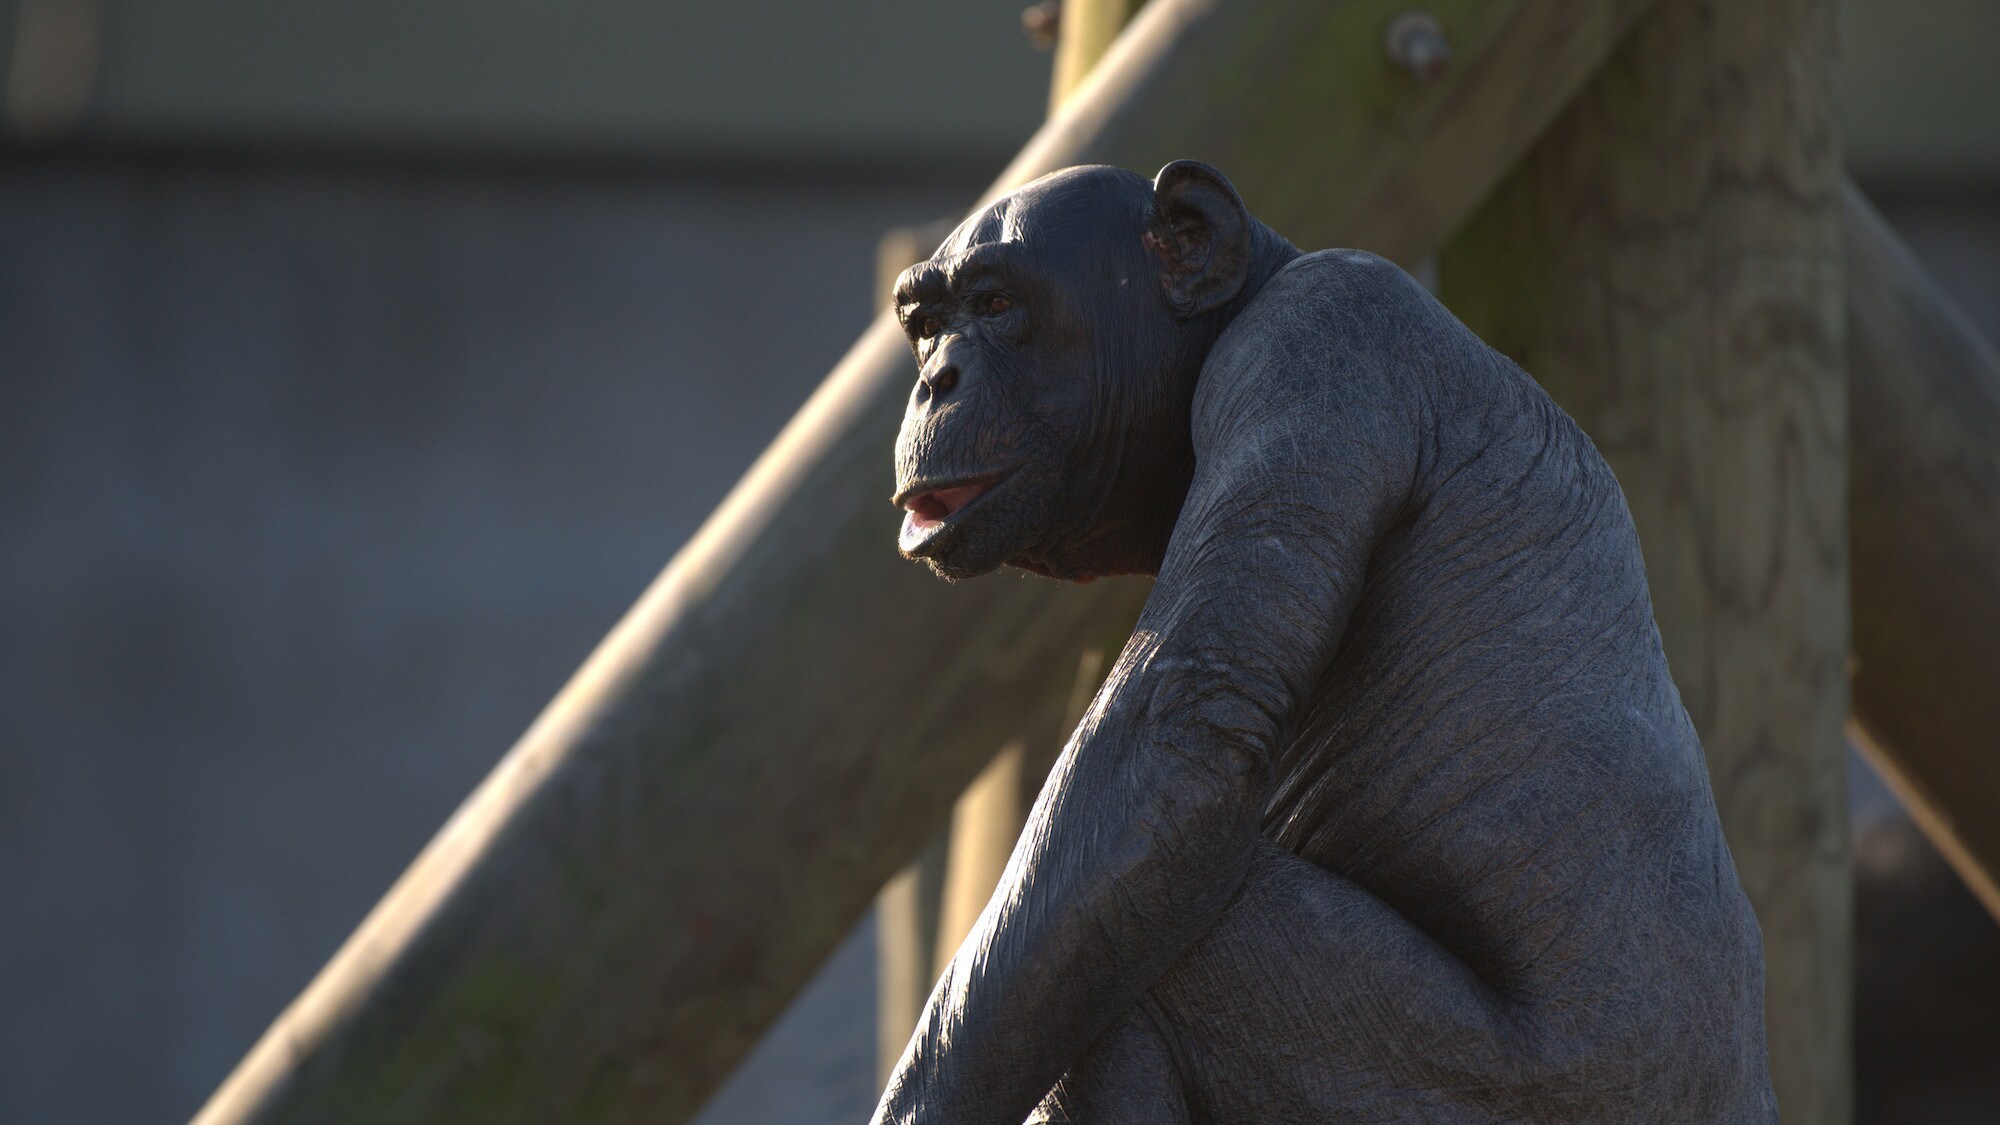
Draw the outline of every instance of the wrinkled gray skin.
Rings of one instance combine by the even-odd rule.
[[[1615,480],[1589,441],[1523,372],[1485,346],[1396,267],[1359,251],[1300,253],[1253,219],[1214,169],[1179,161],[1154,182],[1110,168],[1069,169],[1038,181],[970,220],[900,283],[897,302],[921,365],[898,449],[898,502],[934,518],[906,522],[903,549],[954,579],[1010,563],[1069,580],[1130,571],[1159,576],[1136,631],[1044,788],[994,899],[942,978],[875,1117],[894,1123],[1143,1122],[1770,1122],[1777,1116],[1766,1071],[1760,936],[1720,830],[1699,746],[1662,657],[1634,531]]]

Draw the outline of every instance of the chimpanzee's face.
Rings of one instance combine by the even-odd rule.
[[[1183,360],[1176,345],[1182,332],[1161,296],[1159,267],[1143,243],[1153,186],[1137,175],[1106,168],[1072,169],[1036,182],[967,220],[932,257],[901,276],[893,299],[920,367],[897,443],[895,502],[906,510],[898,547],[948,579],[974,576],[1008,563],[1063,577],[1085,578],[1121,567],[1099,542],[1149,458],[1165,457],[1186,444],[1187,401],[1161,387],[1166,367]]]

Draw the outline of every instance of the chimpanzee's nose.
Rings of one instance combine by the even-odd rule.
[[[940,399],[949,394],[959,381],[959,372],[955,364],[946,364],[929,374],[920,376],[922,382],[933,398]]]

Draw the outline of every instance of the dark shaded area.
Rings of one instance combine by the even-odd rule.
[[[1855,1036],[1857,1125],[1989,1125],[2000,1106],[2000,928],[1909,819],[1888,814],[1857,824],[1854,840],[1856,875],[1856,991]]]
[[[1856,987],[1855,1036],[1857,1125],[1947,1125],[2000,1120],[2000,929],[1871,773],[1850,770],[1856,870]],[[1983,187],[1949,188],[1870,183],[1865,186],[1935,279],[1990,339],[2000,339],[2000,212],[1994,192]]]

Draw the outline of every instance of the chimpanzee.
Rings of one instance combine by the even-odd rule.
[[[1136,630],[1047,781],[993,899],[940,981],[876,1114],[877,1122],[973,1125],[1023,1122],[1765,1122],[1776,1120],[1762,1019],[1762,941],[1721,832],[1699,743],[1665,665],[1634,529],[1615,479],[1591,443],[1523,371],[1486,346],[1394,265],[1360,251],[1301,252],[1253,217],[1215,168],[1179,160],[1148,181],[1108,166],[1065,169],[984,208],[898,281],[894,300],[921,368],[895,452],[902,552],[954,580],[1012,565],[1070,581],[1131,572],[1158,576]]]

